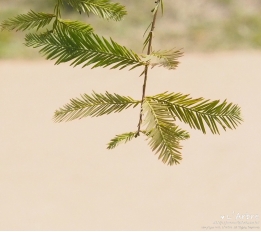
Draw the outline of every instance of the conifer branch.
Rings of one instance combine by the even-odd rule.
[[[180,152],[181,147],[179,141],[189,138],[189,134],[185,131],[178,128],[174,123],[174,121],[167,107],[163,105],[156,102],[150,102],[145,99],[143,106],[144,112],[146,116],[142,124],[147,127],[145,130],[149,139],[149,144],[153,151],[156,151],[156,154],[159,153],[159,159],[162,159],[163,163],[168,163],[169,165],[178,164],[182,158]]]
[[[55,112],[54,117],[54,121],[56,122],[69,121],[89,116],[94,117],[101,116],[107,114],[120,112],[132,106],[134,109],[141,102],[134,100],[130,97],[126,97],[115,94],[111,94],[107,92],[104,94],[98,94],[94,92],[90,95],[84,94],[79,98],[69,100],[71,102],[67,104],[62,108],[61,108]]]
[[[83,23],[83,22],[67,20],[58,19],[58,24],[61,28],[61,30],[65,31],[65,30],[74,32],[83,33],[93,33],[93,27],[92,29],[91,25]]]
[[[25,31],[23,30],[35,28],[37,30],[44,27],[49,24],[52,20],[52,19],[56,17],[54,14],[42,13],[43,12],[37,13],[32,10],[26,14],[20,14],[17,16],[16,17],[5,20],[1,23],[1,29],[4,30],[12,30],[16,29],[17,31],[20,30]]]
[[[181,121],[190,125],[190,127],[196,129],[201,130],[205,134],[206,132],[205,125],[207,125],[213,134],[219,134],[218,124],[225,130],[227,128],[232,129],[239,125],[242,121],[240,114],[240,107],[231,103],[227,103],[226,100],[222,102],[218,100],[213,101],[207,100],[202,99],[204,98],[193,99],[188,95],[184,95],[180,93],[168,93],[167,92],[151,97],[147,97],[148,101],[154,101],[164,105],[168,108],[171,113]]]
[[[56,0],[53,14],[30,12],[3,21],[0,26],[2,30],[13,30],[40,29],[50,24],[53,20],[52,29],[41,34],[33,33],[27,34],[25,39],[27,47],[41,48],[40,52],[48,59],[56,60],[56,64],[70,61],[73,66],[81,65],[84,67],[90,65],[94,68],[99,67],[123,68],[128,67],[132,69],[144,65],[144,70],[141,75],[144,75],[141,100],[135,100],[130,97],[107,93],[99,94],[94,92],[89,95],[84,93],[80,98],[71,99],[69,103],[54,112],[54,122],[69,121],[89,116],[94,117],[120,112],[131,107],[135,108],[141,104],[137,131],[116,135],[108,144],[108,149],[113,149],[121,143],[126,143],[142,133],[148,138],[150,147],[164,163],[171,165],[179,163],[182,158],[180,151],[180,141],[189,138],[189,133],[177,127],[176,119],[188,124],[192,128],[200,130],[205,134],[207,126],[213,134],[219,134],[219,127],[232,129],[237,127],[242,121],[240,107],[234,104],[218,100],[212,101],[201,98],[193,99],[187,95],[179,93],[164,93],[153,96],[146,96],[146,89],[149,67],[161,66],[170,69],[175,69],[179,63],[178,58],[182,56],[181,50],[166,50],[152,51],[152,45],[153,35],[159,8],[163,11],[163,0],[154,0],[156,4],[152,11],[153,19],[149,26],[150,30],[143,44],[143,49],[147,48],[146,55],[139,55],[112,40],[108,40],[93,33],[93,28],[89,25],[81,22],[61,19],[61,7],[66,3],[80,12],[84,12],[88,15],[93,13],[105,19],[121,20],[126,13],[125,7],[117,3],[112,3],[108,0]]]
[[[131,66],[131,69],[144,65],[144,63],[137,54],[123,46],[120,45],[111,39],[110,41],[106,40],[105,38],[101,38],[97,35],[92,33],[87,33],[75,31],[62,30],[61,28],[57,27],[54,33],[34,34],[27,34],[25,39],[26,43],[25,42],[26,46],[37,48],[38,46],[43,48],[39,51],[46,56],[47,59],[57,59],[55,64],[59,64],[65,62],[74,61],[70,64],[75,66],[83,64],[83,68],[88,65],[93,65],[91,68],[112,66],[111,69],[117,68],[122,69]]]
[[[66,2],[74,8],[81,13],[81,12],[85,12],[88,16],[90,12],[91,13],[95,14],[105,19],[111,19],[117,21],[121,20],[123,16],[125,16],[127,13],[124,6],[123,6],[118,3],[112,3],[108,0],[62,0]]]
[[[113,149],[120,144],[125,143],[126,143],[134,138],[135,138],[136,132],[127,132],[129,133],[125,133],[118,135],[117,135],[112,139],[111,140],[108,144],[107,149]]]

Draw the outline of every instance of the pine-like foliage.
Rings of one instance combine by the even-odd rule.
[[[39,47],[43,48],[39,51],[45,55],[46,55],[47,59],[57,59],[56,64],[64,62],[74,61],[70,64],[76,66],[82,64],[84,67],[88,65],[93,65],[92,68],[99,67],[103,67],[112,66],[111,69],[117,68],[122,69],[128,66],[131,66],[131,69],[140,66],[144,65],[144,63],[137,54],[123,46],[120,45],[111,39],[110,41],[106,40],[105,38],[101,38],[97,35],[92,33],[88,33],[64,30],[58,27],[54,33],[48,32],[40,35],[35,33],[27,34],[25,39],[26,43],[25,42],[26,46]]]
[[[119,145],[119,144],[124,143],[125,143],[132,140],[132,139],[136,137],[136,132],[127,132],[129,133],[125,133],[118,135],[116,135],[115,138],[112,139],[108,144],[107,149],[112,149]]]
[[[242,119],[240,115],[240,108],[236,105],[234,105],[225,101],[221,102],[221,104],[219,100],[212,101],[208,100],[204,100],[203,98],[193,99],[188,95],[184,95],[180,93],[166,93],[168,92],[151,97],[147,98],[167,107],[174,117],[176,117],[180,120],[190,125],[191,128],[198,129],[205,133],[206,133],[205,125],[209,128],[213,134],[219,133],[218,126],[221,126],[225,131],[226,127],[230,129],[236,128],[237,125],[241,123]]]
[[[75,32],[87,34],[85,33],[93,33],[93,27],[92,29],[91,25],[81,22],[77,21],[65,20],[61,20],[61,19],[57,21],[57,25],[61,28],[61,31],[65,31],[73,33]]]
[[[144,100],[146,101],[143,104],[143,109],[146,116],[143,122],[144,126],[146,127],[145,131],[146,131],[149,138],[149,144],[153,151],[156,151],[156,153],[159,153],[159,157],[165,164],[166,162],[170,165],[177,164],[182,159],[180,151],[181,147],[179,143],[180,140],[189,138],[187,132],[178,129],[178,127],[174,124],[174,120],[172,116],[167,107],[161,104],[156,103],[156,102]]]
[[[140,106],[139,122],[136,131],[116,135],[108,144],[108,149],[112,149],[122,143],[128,142],[142,134],[146,137],[151,148],[163,162],[169,165],[177,164],[182,160],[180,142],[189,138],[189,134],[178,127],[178,120],[187,124],[192,128],[206,133],[207,128],[214,134],[219,134],[220,128],[235,129],[242,121],[240,107],[234,104],[218,100],[213,101],[202,98],[193,99],[188,95],[166,92],[152,96],[146,96],[145,92],[148,75],[149,67],[163,67],[170,70],[176,69],[179,63],[179,59],[183,54],[180,49],[152,50],[152,43],[157,15],[159,9],[163,12],[163,0],[156,0],[152,13],[153,19],[145,33],[146,37],[143,46],[143,50],[147,50],[146,54],[138,54],[114,41],[95,34],[91,25],[78,21],[61,19],[62,6],[67,3],[79,12],[84,12],[88,15],[92,13],[104,19],[121,20],[126,13],[124,6],[107,0],[56,0],[53,14],[30,11],[26,14],[21,14],[13,18],[5,20],[1,24],[2,30],[21,30],[46,28],[45,32],[40,34],[33,32],[25,35],[25,43],[27,47],[41,48],[40,51],[47,59],[56,60],[56,64],[69,62],[74,66],[78,65],[96,67],[106,67],[122,69],[128,67],[132,69],[143,66],[144,81],[141,100],[135,100],[131,98],[107,92],[103,94],[94,93],[81,95],[79,98],[71,99],[69,103],[54,112],[54,122],[69,121],[86,117],[95,117],[120,112],[126,109]]]
[[[57,122],[66,121],[70,121],[76,119],[80,119],[84,117],[90,116],[94,117],[95,116],[100,116],[111,113],[115,112],[119,112],[132,106],[135,107],[141,102],[139,101],[134,101],[131,97],[127,97],[121,96],[117,94],[111,94],[107,92],[104,94],[98,94],[94,92],[90,95],[85,94],[80,97],[82,98],[71,99],[69,103],[55,112],[54,119]]]
[[[189,95],[185,95],[178,93],[169,93],[165,92],[154,96],[147,96],[143,104],[143,112],[145,116],[143,123],[143,128],[140,132],[147,136],[151,149],[156,152],[161,160],[169,165],[178,164],[182,158],[180,151],[180,141],[185,140],[189,138],[189,133],[181,129],[176,124],[176,119],[189,124],[192,128],[201,130],[204,133],[206,133],[206,126],[210,129],[212,133],[219,133],[218,125],[225,129],[225,127],[232,129],[236,127],[242,120],[240,116],[240,108],[236,105],[224,101],[219,104],[219,101],[209,101],[202,98],[192,99]],[[89,116],[100,116],[121,111],[130,107],[135,107],[141,103],[141,101],[119,95],[107,93],[101,94],[94,93],[91,95],[84,94],[81,98],[71,99],[70,103],[55,112],[54,120],[57,122],[74,120]],[[137,136],[137,131],[125,133],[118,135],[109,142],[108,149],[112,149],[122,143],[130,141]]]
[[[38,30],[40,28],[42,28],[49,24],[52,20],[52,19],[56,17],[54,14],[42,13],[37,13],[31,10],[31,11],[26,14],[20,14],[17,16],[13,18],[8,19],[2,22],[1,25],[2,30],[15,30],[13,29],[19,30],[23,30],[35,28]]]
[[[176,69],[179,63],[178,58],[180,58],[183,54],[181,50],[177,50],[171,49],[172,50],[167,50],[163,51],[159,50],[160,51],[154,51],[149,55],[147,55],[143,57],[144,61],[147,61],[148,65],[150,65],[152,68],[156,66],[166,68],[170,70],[172,69]]]
[[[122,17],[126,15],[127,13],[124,6],[121,5],[117,3],[112,3],[108,0],[64,0],[62,1],[66,2],[74,8],[80,12],[84,12],[88,14],[89,16],[89,13],[93,13],[105,19],[112,19],[118,21],[122,19]]]

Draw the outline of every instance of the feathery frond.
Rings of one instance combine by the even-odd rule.
[[[104,94],[98,94],[94,92],[90,95],[86,95],[88,94],[81,95],[81,98],[71,99],[69,103],[55,112],[54,117],[54,122],[69,121],[89,116],[95,117],[100,116],[107,114],[120,112],[123,110],[128,108],[132,106],[134,108],[141,102],[134,100],[130,97],[121,96],[117,94],[111,94],[107,92]]]
[[[152,100],[167,107],[170,112],[180,120],[190,125],[191,128],[198,129],[205,133],[206,133],[205,125],[207,125],[213,134],[219,133],[218,125],[222,127],[225,131],[226,127],[230,129],[236,128],[237,125],[241,123],[242,119],[240,115],[240,107],[231,103],[227,103],[226,100],[220,103],[219,100],[212,101],[208,100],[204,100],[203,98],[193,99],[188,95],[184,95],[180,93],[166,93],[159,94],[152,97],[146,97],[150,101]]]
[[[16,29],[17,31],[19,30],[23,30],[35,28],[38,30],[40,28],[44,27],[49,24],[52,20],[52,19],[56,17],[54,14],[42,13],[37,13],[31,10],[31,11],[26,14],[20,14],[17,16],[13,18],[8,19],[2,22],[1,25],[2,30],[6,29],[7,30],[12,30]]]
[[[91,13],[95,14],[105,19],[112,19],[116,21],[118,21],[122,19],[122,17],[126,15],[127,13],[124,6],[123,6],[118,3],[112,3],[108,0],[63,0],[66,2],[74,8],[80,12],[85,12],[88,16],[90,12]]]
[[[164,67],[170,70],[173,69],[175,69],[178,65],[179,63],[178,58],[180,58],[183,54],[184,53],[180,51],[182,50],[178,50],[170,49],[172,50],[168,50],[160,51],[162,50],[152,52],[150,55],[147,55],[143,57],[144,61],[148,63],[152,68],[156,66],[163,67]]]
[[[159,153],[159,159],[162,159],[163,163],[168,163],[169,165],[178,164],[182,158],[179,150],[181,147],[179,144],[179,140],[186,139],[189,137],[188,132],[181,130],[174,124],[174,120],[168,109],[165,105],[145,99],[143,106],[144,113],[146,114],[143,124],[146,128],[146,133],[149,139],[150,139],[149,144],[153,151],[156,151],[156,154]]]
[[[92,29],[91,25],[81,22],[77,21],[65,20],[59,19],[58,22],[59,24],[62,28],[62,30],[65,30],[82,33],[93,33],[93,27]]]
[[[126,143],[134,138],[135,138],[136,132],[127,132],[129,133],[125,133],[118,135],[117,135],[112,139],[111,140],[108,144],[107,150],[108,149],[112,149],[116,147],[117,146],[122,143]]]
[[[39,47],[44,47],[39,51],[48,57],[46,59],[57,59],[55,64],[59,64],[63,62],[74,60],[71,64],[75,66],[83,64],[83,68],[88,65],[93,65],[92,68],[101,67],[106,67],[112,65],[111,69],[117,68],[122,69],[128,66],[132,66],[131,69],[144,65],[144,64],[138,55],[125,47],[120,45],[112,40],[109,41],[104,38],[92,33],[86,33],[73,31],[63,30],[58,27],[53,33],[35,34],[27,34],[25,39],[26,43],[25,42],[26,46]]]

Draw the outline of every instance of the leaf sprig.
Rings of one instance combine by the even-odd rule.
[[[132,106],[133,108],[137,106],[140,102],[132,99],[131,97],[127,97],[121,96],[117,94],[111,94],[107,92],[104,94],[98,94],[94,92],[92,95],[83,94],[80,98],[72,99],[71,98],[70,103],[66,104],[63,108],[61,108],[55,112],[54,117],[54,122],[69,121],[89,116],[96,117],[115,112],[119,112]]]
[[[174,121],[169,112],[167,108],[163,105],[158,104],[154,102],[150,102],[146,100],[143,104],[143,109],[146,116],[143,122],[144,126],[146,126],[146,131],[150,140],[149,144],[152,150],[152,151],[156,151],[156,154],[159,153],[159,159],[162,159],[163,163],[168,163],[169,165],[178,164],[181,159],[181,154],[179,150],[181,147],[178,141],[182,138],[188,138],[187,132],[180,130],[175,126]]]
[[[53,33],[45,33],[40,35],[32,33],[26,35],[25,40],[26,41],[25,45],[29,47],[41,47],[43,48],[39,51],[46,56],[47,59],[57,59],[55,64],[59,64],[64,62],[73,61],[71,65],[75,66],[83,64],[83,68],[88,65],[93,65],[91,68],[112,66],[111,69],[119,68],[120,69],[126,68],[127,66],[131,66],[131,69],[144,65],[144,63],[137,54],[123,46],[120,45],[111,39],[107,40],[103,37],[101,38],[97,35],[93,33],[89,33],[63,30],[59,28]]]
[[[132,140],[136,136],[136,132],[127,132],[129,133],[125,133],[118,135],[116,135],[115,138],[111,139],[111,140],[108,144],[107,149],[112,149],[119,145],[119,144],[123,143],[127,143],[127,142]]]
[[[180,50],[176,50],[172,49],[170,50],[166,50],[160,51],[162,50],[157,51],[153,51],[150,55],[143,55],[142,57],[145,62],[153,68],[154,66],[163,67],[169,69],[169,70],[176,69],[179,63],[178,59],[183,55],[183,52]]]
[[[31,10],[31,11],[26,14],[20,14],[17,16],[16,17],[5,20],[1,23],[1,26],[2,30],[12,30],[16,29],[17,31],[20,30],[24,31],[25,30],[29,29],[36,28],[36,30],[40,30],[39,29],[44,27],[50,23],[56,16],[53,14],[45,13],[39,12],[41,13],[37,13]]]
[[[95,14],[105,19],[112,19],[116,21],[118,21],[122,19],[122,17],[126,15],[127,13],[124,6],[123,6],[118,3],[112,3],[108,0],[62,0],[66,2],[78,11],[81,12],[85,12],[88,16],[90,12],[91,13]]]
[[[242,120],[240,114],[240,108],[236,105],[224,101],[219,104],[219,101],[211,101],[201,98],[193,99],[187,95],[179,93],[169,93],[165,92],[154,96],[147,96],[143,104],[143,113],[145,116],[142,126],[143,128],[140,132],[148,138],[150,147],[156,154],[159,153],[159,157],[164,163],[168,163],[169,165],[178,164],[182,158],[180,151],[180,141],[185,140],[189,138],[189,133],[181,129],[176,124],[176,119],[189,124],[192,128],[201,130],[204,133],[206,133],[206,125],[213,134],[219,133],[218,125],[222,126],[224,130],[225,125],[230,129],[235,128]],[[94,93],[91,95],[83,94],[81,98],[71,99],[69,103],[55,112],[54,119],[57,122],[74,120],[89,116],[94,117],[117,112],[127,109],[132,106],[133,108],[142,103],[141,101],[132,99],[133,98],[107,93],[101,94]],[[136,137],[137,132],[129,132],[118,135],[109,142],[108,149],[112,149],[122,143],[127,142]]]
[[[81,22],[77,21],[65,20],[59,19],[57,23],[58,27],[59,25],[61,29],[63,31],[75,32],[82,33],[93,33],[94,31],[91,25]]]
[[[203,99],[204,98],[193,99],[188,95],[184,95],[180,93],[169,93],[165,92],[165,93],[157,95],[152,97],[147,97],[150,99],[166,106],[171,113],[181,121],[188,124],[192,128],[201,130],[205,135],[206,131],[205,127],[207,126],[213,134],[219,134],[219,130],[218,125],[222,127],[225,131],[227,128],[232,129],[239,125],[242,121],[240,114],[240,107],[231,103],[227,103],[226,100],[220,103],[219,100],[212,101]]]

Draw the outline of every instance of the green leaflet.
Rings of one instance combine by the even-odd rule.
[[[161,104],[155,102],[149,101],[148,102],[147,98],[143,104],[143,109],[145,114],[145,118],[142,125],[146,127],[145,130],[149,140],[149,144],[152,150],[159,154],[159,159],[162,159],[162,162],[171,165],[180,163],[178,162],[182,159],[180,151],[181,147],[178,141],[189,138],[189,136],[187,132],[179,129],[174,123],[174,121],[167,107]]]
[[[219,134],[219,130],[218,126],[221,126],[225,131],[226,127],[230,129],[236,128],[237,125],[241,123],[242,119],[240,115],[240,107],[231,103],[227,103],[226,101],[221,102],[218,100],[212,101],[201,98],[195,99],[190,98],[189,95],[185,95],[178,93],[166,93],[159,94],[152,97],[147,97],[150,101],[154,101],[159,103],[165,105],[172,114],[180,120],[190,125],[191,128],[198,129],[205,133],[206,133],[206,125],[213,134]]]
[[[84,67],[92,64],[92,68],[101,67],[106,67],[111,66],[111,70],[117,68],[122,69],[129,66],[131,67],[131,69],[144,65],[144,63],[137,54],[123,46],[120,45],[111,39],[110,41],[106,40],[105,38],[101,38],[97,35],[92,33],[86,33],[75,31],[62,30],[61,28],[57,27],[53,33],[48,32],[43,34],[27,34],[25,39],[26,43],[25,42],[26,46],[39,47],[43,48],[39,51],[46,56],[47,59],[57,59],[55,64],[59,64],[65,62],[74,61],[70,64],[75,66],[80,65]]]
[[[61,28],[61,30],[82,33],[93,33],[93,27],[92,29],[91,25],[81,22],[77,21],[65,20],[59,19],[58,22],[58,24]]]
[[[52,19],[56,17],[54,14],[42,13],[37,13],[31,10],[31,11],[26,14],[20,14],[17,16],[13,18],[8,19],[2,22],[1,25],[2,30],[12,30],[16,29],[17,31],[20,30],[25,31],[23,30],[29,29],[36,28],[37,30],[44,27],[49,24],[52,20]]]
[[[80,12],[85,12],[88,16],[90,12],[91,13],[95,14],[105,19],[111,19],[117,21],[121,20],[123,16],[125,16],[127,13],[124,6],[123,6],[118,3],[112,3],[108,0],[62,0],[67,3]]]
[[[54,121],[56,122],[69,121],[89,116],[95,117],[100,116],[107,114],[119,112],[130,107],[136,107],[141,101],[136,101],[129,97],[121,96],[117,94],[111,94],[107,92],[104,94],[98,94],[94,92],[90,95],[84,94],[79,98],[69,100],[71,102],[67,104],[62,108],[61,108],[55,112],[54,117]]]
[[[169,70],[176,69],[179,63],[178,58],[180,58],[183,54],[184,53],[180,50],[176,50],[172,49],[170,50],[166,50],[160,51],[162,50],[152,52],[150,55],[144,55],[142,57],[144,62],[145,62],[153,68],[154,66],[163,67],[169,69]]]
[[[136,132],[127,132],[129,133],[125,133],[118,135],[117,135],[112,139],[111,140],[108,144],[107,150],[108,149],[112,149],[119,145],[119,144],[128,142],[129,141],[136,137]]]

